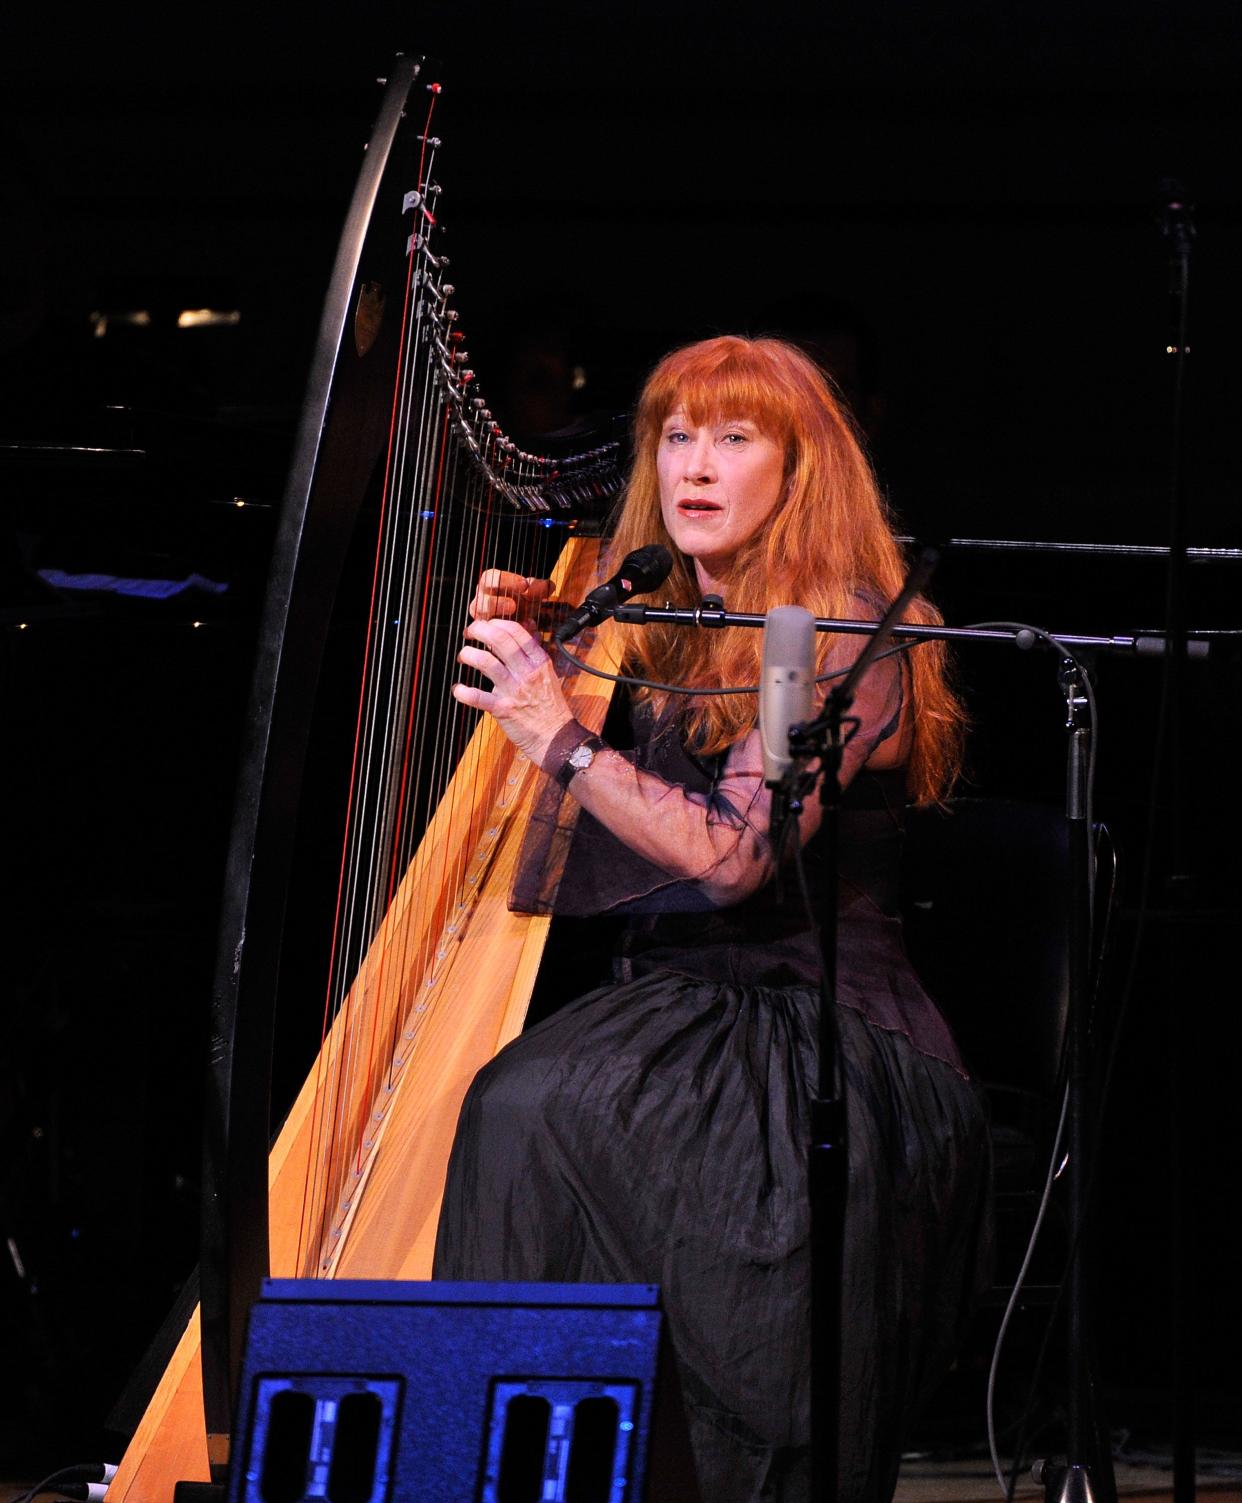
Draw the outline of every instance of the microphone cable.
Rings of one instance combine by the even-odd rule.
[[[114,1463],[78,1463],[57,1470],[13,1499],[11,1503],[30,1503],[41,1493],[55,1493],[79,1503],[101,1503],[108,1486],[118,1469]]]

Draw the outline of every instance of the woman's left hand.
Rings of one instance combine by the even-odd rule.
[[[482,646],[463,646],[457,661],[480,672],[491,681],[491,691],[462,684],[453,685],[452,692],[459,703],[491,713],[512,743],[538,766],[557,732],[573,718],[551,660],[538,641],[525,627],[512,619],[473,620],[465,629],[465,636]]]

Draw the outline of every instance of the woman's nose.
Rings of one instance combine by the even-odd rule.
[[[686,478],[693,480],[711,480],[715,477],[714,452],[709,434],[699,434],[686,449],[684,462]]]

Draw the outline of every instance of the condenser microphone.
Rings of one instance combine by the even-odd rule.
[[[765,786],[779,788],[795,764],[789,748],[789,728],[811,718],[815,675],[815,616],[800,606],[780,606],[767,611],[763,633],[762,666],[759,697],[759,721]]]
[[[554,642],[564,643],[587,627],[594,625],[633,596],[655,590],[669,576],[673,565],[672,555],[664,545],[650,544],[627,554],[618,571],[609,580],[592,590],[581,605],[570,613],[554,630]]]

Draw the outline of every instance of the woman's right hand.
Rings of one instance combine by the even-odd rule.
[[[469,605],[470,617],[476,620],[513,619],[532,626],[537,620],[540,605],[549,597],[552,591],[551,580],[523,576],[509,571],[493,568],[484,570],[480,576],[475,595]]]

